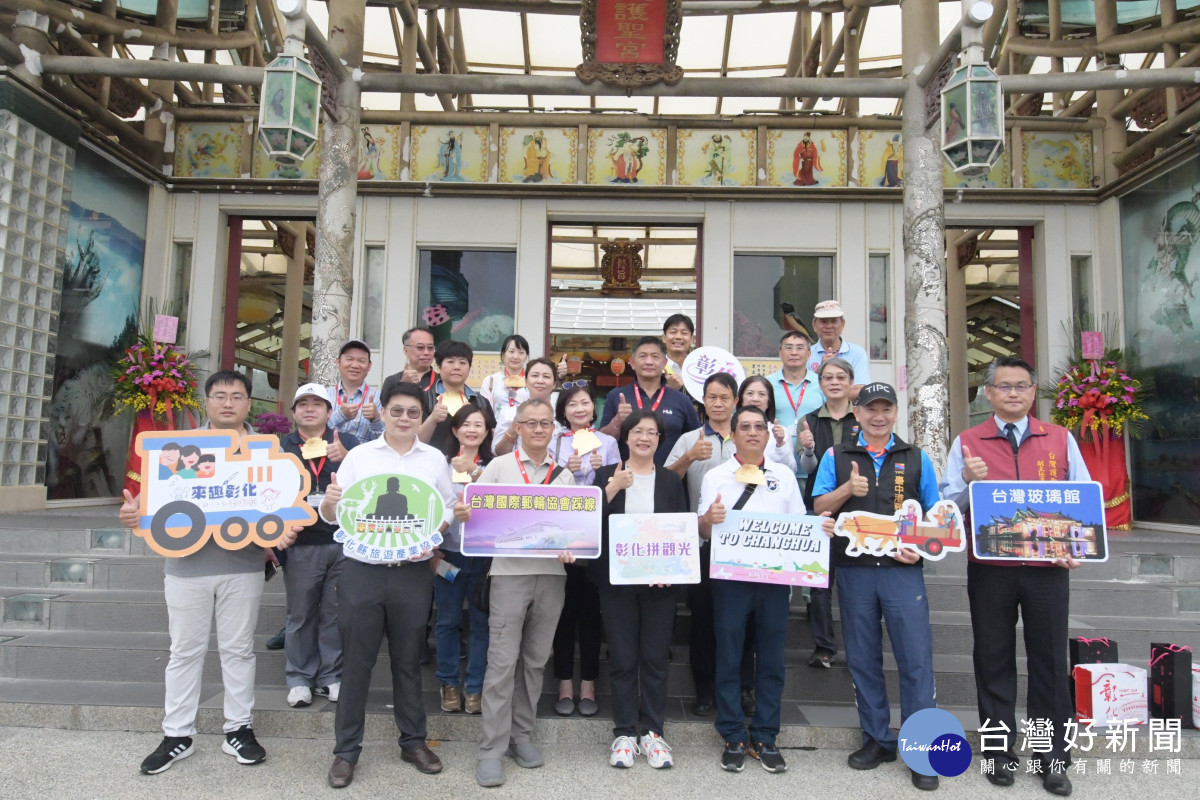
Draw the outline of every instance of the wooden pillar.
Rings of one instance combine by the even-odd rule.
[[[854,13],[850,12],[845,15],[845,26],[842,31],[844,51],[844,76],[848,78],[855,78],[859,76],[859,47],[861,40],[861,29],[866,20],[865,16],[855,19]],[[859,97],[847,97],[843,99],[844,105],[844,113],[849,116],[857,116],[859,112]]]
[[[162,166],[165,162],[164,146],[168,137],[173,135],[173,126],[165,109],[149,110],[148,108],[143,133],[157,151],[150,156],[158,161],[156,166]],[[172,33],[176,30],[178,6],[176,0],[158,0],[155,22],[155,26]],[[169,79],[153,79],[148,82],[148,87],[159,99],[164,106],[173,105],[174,89],[174,81]],[[170,61],[175,60],[175,47],[164,42],[154,46],[152,59]]]
[[[965,272],[964,265],[958,264],[958,248],[956,239],[965,232],[960,229],[946,230],[947,237],[946,258],[947,333],[950,374],[953,379],[949,381],[950,403],[950,428],[952,433],[960,432],[968,426],[969,388],[969,371],[967,337],[967,317]]]
[[[1097,91],[1097,113],[1103,124],[1100,166],[1099,173],[1103,185],[1115,180],[1119,173],[1114,161],[1115,155],[1126,148],[1126,123],[1124,115],[1114,114],[1113,108],[1121,101],[1124,93],[1120,90]],[[1117,20],[1115,0],[1099,0],[1095,3],[1097,39],[1101,44],[1117,33]],[[1097,65],[1101,70],[1108,66],[1120,66],[1120,56],[1107,54],[1102,51]]]
[[[295,239],[293,249],[289,258],[285,284],[283,331],[279,357],[279,387],[277,393],[278,413],[289,414],[294,394],[298,386],[299,356],[303,310],[304,275],[307,251],[306,247],[308,223],[299,223],[289,227]]]

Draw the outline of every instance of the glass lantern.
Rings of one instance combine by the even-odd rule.
[[[261,91],[258,138],[271,159],[284,164],[298,166],[314,148],[317,140],[320,108],[321,81],[307,60],[297,55],[281,55],[265,67],[265,75]]]
[[[987,174],[1000,158],[1004,149],[1004,113],[999,76],[985,64],[967,64],[958,68],[947,82],[941,93],[941,128],[943,156],[957,174],[968,176]]]

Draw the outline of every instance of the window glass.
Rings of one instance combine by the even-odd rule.
[[[752,255],[740,254],[734,256],[734,355],[748,358],[770,358],[778,355],[780,338],[784,331],[784,303],[794,309],[794,322],[801,325],[811,338],[811,322],[813,309],[819,301],[833,297],[833,258],[829,256],[799,255]]]
[[[468,343],[475,351],[498,352],[503,339],[514,332],[514,320],[516,281],[516,253],[511,251],[422,249],[420,255],[417,320],[431,328],[437,342],[451,338]]]
[[[887,255],[872,255],[869,259],[868,292],[869,308],[869,355],[872,360],[889,360],[888,324],[890,300],[890,273]]]

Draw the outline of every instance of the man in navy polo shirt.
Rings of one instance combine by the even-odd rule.
[[[676,442],[683,433],[699,428],[701,424],[691,399],[683,393],[667,386],[662,374],[666,364],[666,349],[661,339],[653,336],[643,336],[635,344],[631,360],[636,378],[635,383],[610,392],[606,400],[601,421],[601,431],[617,437],[621,423],[636,407],[654,409],[662,415],[666,431],[654,456],[655,466],[664,466],[667,458]]]

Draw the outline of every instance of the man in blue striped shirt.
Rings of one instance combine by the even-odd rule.
[[[330,427],[342,434],[349,434],[362,443],[378,438],[382,434],[384,426],[378,405],[378,391],[372,392],[365,380],[371,368],[371,356],[369,346],[362,340],[350,339],[341,347],[337,361],[339,381],[328,390],[333,412],[329,422]]]

